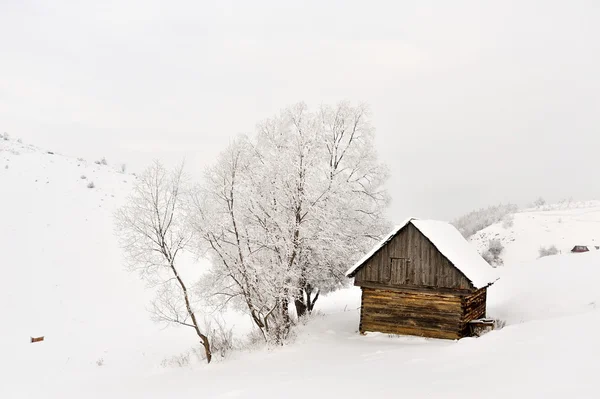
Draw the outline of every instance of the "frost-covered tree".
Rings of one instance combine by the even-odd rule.
[[[383,186],[388,172],[378,161],[373,144],[374,134],[366,107],[342,103],[334,107],[325,106],[311,113],[304,104],[298,104],[259,124],[255,136],[241,136],[219,159],[216,165],[208,171],[205,182],[198,193],[192,218],[203,239],[204,246],[215,262],[214,278],[222,283],[211,285],[220,288],[218,295],[229,300],[240,299],[267,339],[274,336],[276,341],[286,336],[291,321],[287,308],[292,300],[299,316],[311,311],[320,294],[341,287],[346,281],[344,274],[350,263],[367,250],[387,229],[383,214],[388,198]]]
[[[116,231],[125,254],[128,266],[133,271],[137,271],[143,280],[159,288],[151,308],[154,319],[161,322],[173,323],[194,329],[205,351],[207,362],[210,363],[212,355],[208,337],[202,332],[191,301],[190,292],[180,273],[178,261],[181,255],[186,249],[192,238],[192,231],[185,219],[184,196],[185,187],[182,167],[171,172],[158,162],[154,162],[136,181],[132,194],[125,205],[115,213]]]
[[[383,186],[387,176],[387,170],[378,161],[374,146],[374,130],[370,123],[368,109],[364,106],[352,106],[347,103],[341,103],[336,106],[323,106],[314,113],[309,112],[304,104],[299,104],[286,110],[276,118],[262,124],[259,133],[259,152],[264,147],[274,149],[266,153],[276,155],[268,163],[276,167],[282,164],[281,159],[286,159],[287,173],[280,175],[278,193],[292,206],[287,218],[295,221],[289,240],[293,245],[295,298],[296,311],[299,316],[312,310],[319,295],[340,287],[346,280],[344,275],[350,261],[366,251],[387,229],[383,214],[388,198]],[[264,144],[266,138],[274,138],[276,146]]]
[[[208,251],[214,264],[201,289],[206,293],[209,302],[221,306],[232,304],[247,312],[266,340],[279,343],[287,336],[290,324],[287,308],[289,275],[281,265],[280,241],[282,232],[276,218],[279,203],[269,202],[269,198],[254,198],[260,161],[253,147],[246,137],[241,136],[222,153],[213,167],[207,170],[205,180],[193,196],[193,206],[190,212],[190,219],[199,239],[199,247],[204,251]],[[258,207],[262,207],[262,212],[273,212],[273,217],[255,218]]]

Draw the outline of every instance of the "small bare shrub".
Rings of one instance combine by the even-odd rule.
[[[104,365],[104,359],[102,358],[100,358],[96,360],[96,365],[100,367]]]
[[[504,249],[503,245],[501,241],[497,239],[493,239],[491,240],[490,240],[488,246],[489,244],[488,250],[495,256],[499,256],[502,252]]]
[[[508,215],[507,215],[504,217],[502,226],[506,229],[511,228],[514,226],[514,215],[512,214]]]
[[[190,365],[190,360],[192,351],[188,351],[181,354],[170,357],[165,359],[161,362],[161,366],[166,368],[169,367],[186,367]]]
[[[95,187],[95,185],[93,181],[91,181],[87,186],[87,188],[92,189],[96,188]]]
[[[552,245],[548,247],[547,248],[542,246],[542,247],[539,248],[539,258],[545,257],[547,256],[551,256],[555,255],[559,253],[559,251],[555,245]]]
[[[226,327],[224,321],[221,319],[214,318],[209,321],[205,320],[205,328],[208,333],[208,335],[211,339],[211,350],[213,354],[219,353],[221,357],[225,357],[227,353],[234,349],[233,330]]]
[[[485,324],[484,325],[480,325],[474,324],[476,325],[472,326],[474,328],[473,332],[475,337],[480,337],[492,331],[493,330],[501,330],[506,324],[507,323],[503,320],[499,319],[490,319],[493,323],[493,325],[489,325]]]
[[[503,329],[506,325],[506,321],[501,319],[495,318],[490,319],[493,320],[494,324],[494,330],[499,330]]]
[[[533,205],[537,208],[544,206],[546,203],[545,199],[541,197],[538,197],[533,203]]]
[[[261,347],[266,344],[266,340],[264,336],[261,331],[257,328],[252,328],[252,330],[247,334],[243,343],[243,347],[251,349]]]
[[[481,255],[490,265],[495,267],[503,265],[503,261],[501,257],[504,247],[501,241],[497,239],[491,239],[488,243],[488,247]]]
[[[88,178],[86,177],[88,176],[82,175],[81,174],[80,179],[84,180]]]
[[[494,259],[492,254],[487,250],[481,254],[481,255],[486,262],[491,265],[493,264],[493,259]]]

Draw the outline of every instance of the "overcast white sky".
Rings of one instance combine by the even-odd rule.
[[[346,100],[371,104],[380,156],[391,168],[392,220],[412,216],[451,219],[471,209],[503,201],[525,203],[541,195],[552,201],[568,197],[581,199],[600,198],[600,1],[282,1],[156,1],[152,0],[68,1],[0,0],[0,131],[61,153],[127,163],[138,170],[155,157],[172,163],[185,157],[194,173],[213,160],[235,134],[252,131],[257,122],[300,100],[312,106]]]

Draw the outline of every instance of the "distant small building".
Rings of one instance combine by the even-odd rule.
[[[579,253],[588,252],[589,250],[588,246],[578,245],[575,245],[571,251],[573,253]]]
[[[396,228],[346,273],[347,277],[355,277],[354,285],[361,287],[362,292],[360,322],[359,329],[362,334],[367,331],[450,339],[458,339],[473,334],[471,322],[486,317],[487,288],[497,279],[494,270],[463,237],[453,225],[443,222],[410,218]]]

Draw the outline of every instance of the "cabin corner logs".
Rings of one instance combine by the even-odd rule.
[[[355,281],[354,285],[361,287],[362,292],[359,330],[361,334],[369,331],[403,335],[414,335],[433,338],[456,339],[473,335],[472,321],[484,318],[486,314],[487,286],[477,289],[466,276],[445,257],[425,235],[409,222],[354,272]]]

